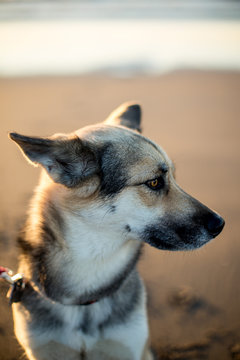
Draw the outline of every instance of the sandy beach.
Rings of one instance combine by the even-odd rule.
[[[139,268],[148,290],[148,305],[152,344],[161,359],[223,360],[240,359],[240,252],[239,229],[240,207],[239,191],[240,169],[240,147],[239,143],[240,125],[240,72],[180,71],[160,76],[150,77],[117,78],[101,75],[74,77],[47,77],[0,79],[0,117],[1,121],[0,164],[0,196],[1,200],[0,213],[0,263],[17,271],[17,253],[15,242],[17,230],[23,221],[32,191],[38,180],[39,170],[29,165],[16,147],[7,137],[8,131],[15,131],[23,134],[48,136],[56,132],[70,132],[85,125],[101,121],[117,106],[127,100],[136,100],[141,102],[143,109],[143,122],[144,134],[160,144],[174,161],[177,169],[177,180],[183,189],[225,217],[226,225],[221,235],[202,249],[192,252],[181,252],[175,253],[159,251],[146,244],[144,254],[139,264]],[[0,282],[0,360],[15,360],[20,358],[22,351],[14,337],[11,310],[5,297],[7,286]]]

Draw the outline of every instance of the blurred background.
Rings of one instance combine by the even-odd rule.
[[[0,151],[0,263],[17,271],[17,252],[15,242],[16,233],[23,221],[32,191],[38,180],[39,170],[30,166],[23,158],[16,146],[8,140],[7,133],[12,130],[28,135],[50,135],[56,132],[70,132],[85,125],[101,121],[116,107],[124,101],[135,99],[141,102],[143,109],[143,122],[144,134],[163,146],[176,164],[178,182],[183,188],[208,206],[219,212],[226,220],[226,225],[221,235],[202,249],[192,252],[163,252],[146,245],[139,267],[147,287],[149,314],[152,344],[160,359],[196,360],[201,359],[219,360],[240,359],[240,245],[239,226],[240,212],[239,189],[240,163],[239,159],[240,107],[240,2],[231,0],[118,0],[57,0],[47,1],[29,0],[25,1],[0,1],[0,128],[1,132]],[[7,285],[0,283],[0,360],[14,360],[22,358],[22,350],[14,338],[11,310],[5,298]]]

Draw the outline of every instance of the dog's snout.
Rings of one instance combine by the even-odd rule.
[[[214,237],[215,237],[220,234],[225,224],[225,222],[223,218],[217,214],[215,213],[210,213],[205,220],[205,226],[209,233]]]

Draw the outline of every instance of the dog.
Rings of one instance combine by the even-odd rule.
[[[144,242],[161,250],[177,251],[198,249],[220,233],[224,226],[223,218],[183,191],[176,183],[174,165],[162,148],[141,134],[141,106],[131,101],[119,107],[102,123],[85,127],[70,134],[59,134],[46,138],[25,136],[15,133],[9,133],[10,138],[15,141],[30,162],[43,168],[40,182],[35,192],[24,228],[19,236],[18,242],[21,250],[19,272],[24,274],[26,284],[20,302],[13,303],[14,328],[18,340],[30,360],[75,360],[79,359],[98,360],[150,360],[154,358],[150,350],[145,289],[136,267]]]

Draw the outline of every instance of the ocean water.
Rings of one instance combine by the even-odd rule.
[[[188,1],[173,2],[159,1],[128,1],[88,1],[73,1],[45,2],[0,2],[0,77],[42,75],[65,75],[101,72],[113,74],[119,76],[129,76],[141,74],[158,74],[178,69],[201,69],[240,70],[240,3],[232,1],[212,1],[208,2]]]

